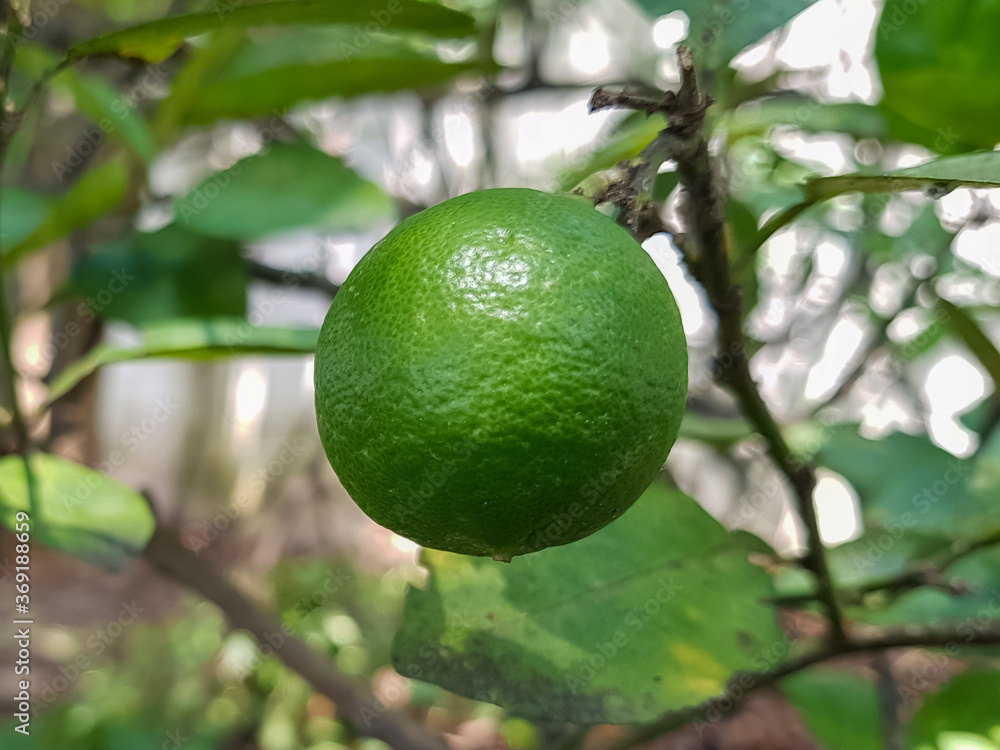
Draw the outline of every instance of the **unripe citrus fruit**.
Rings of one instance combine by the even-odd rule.
[[[656,477],[677,435],[687,395],[687,352],[679,312],[669,287],[650,257],[623,229],[582,200],[525,189],[493,189],[456,197],[404,220],[363,257],[337,294],[321,329],[316,353],[315,384],[319,433],[331,463],[352,498],[373,520],[426,547],[503,559],[586,537],[623,513]]]

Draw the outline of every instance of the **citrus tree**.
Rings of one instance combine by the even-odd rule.
[[[635,748],[663,736],[725,748],[752,730],[776,747],[791,721],[829,748],[1000,748],[1000,403],[998,193],[1000,179],[1000,83],[994,62],[1000,7],[991,1],[887,0],[878,7],[871,48],[881,90],[864,102],[822,89],[829,72],[789,71],[776,55],[788,26],[812,1],[639,0],[627,9],[658,29],[683,28],[665,60],[672,86],[638,53],[632,83],[587,84],[590,112],[618,111],[586,153],[553,170],[545,192],[493,187],[500,169],[486,158],[467,195],[427,208],[325,147],[309,119],[310,101],[417,90],[421,112],[459,94],[493,149],[491,123],[509,99],[557,89],[546,77],[539,42],[581,12],[575,3],[437,3],[408,0],[134,3],[5,2],[0,120],[0,375],[0,519],[6,527],[5,602],[15,635],[5,747],[121,747],[406,748],[475,747]],[[92,417],[93,381],[118,363],[144,359],[209,360],[315,354],[319,437],[349,493],[377,521],[423,545],[418,571],[383,579],[342,558],[285,559],[254,584],[239,560],[217,560],[204,551],[222,532],[237,538],[250,513],[235,499],[198,534],[152,511],[158,500],[113,478],[128,450],[77,461],[61,439]],[[42,678],[39,608],[47,549],[85,562],[88,580],[147,567],[215,606],[184,605],[153,616],[134,600],[101,629],[52,639],[59,676]],[[380,232],[402,219],[341,286],[320,270],[273,267],[251,258],[251,245],[293,232]],[[934,392],[920,384],[943,351],[965,363],[984,385],[960,419],[965,449],[935,434]],[[211,166],[191,189],[166,189],[157,171],[191,139],[227,127],[249,128],[254,146]],[[246,302],[251,281],[333,299],[324,330],[277,327]],[[824,542],[823,523],[834,516],[818,486],[832,478],[855,493],[861,516],[850,541]],[[839,367],[823,390],[772,375],[783,361],[814,363],[831,354]],[[710,337],[685,337],[674,299],[682,282],[704,310]],[[673,293],[647,255],[666,241],[683,263]],[[727,502],[684,461],[700,454],[699,471],[732,475],[739,490]],[[810,159],[807,145],[827,139],[842,156],[837,169]],[[129,344],[101,339],[105,320],[130,324]],[[448,133],[429,126],[423,152],[440,153]],[[141,421],[121,442],[157,441]],[[793,509],[782,537],[773,511],[786,500]],[[499,55],[514,28],[527,52]],[[883,400],[910,416],[873,420]],[[40,350],[49,370],[42,381],[28,371]],[[838,331],[851,319],[860,338],[847,347]],[[755,78],[750,60],[771,55],[770,70]],[[150,425],[176,407],[157,400]]]

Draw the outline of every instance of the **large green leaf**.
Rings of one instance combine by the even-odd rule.
[[[193,124],[208,123],[220,118],[243,118],[281,113],[291,106],[304,100],[319,100],[335,96],[349,97],[365,93],[439,86],[464,73],[491,73],[496,71],[496,66],[477,61],[450,63],[430,57],[413,58],[375,57],[330,61],[325,63],[288,65],[237,78],[225,79],[205,85],[199,97],[185,114],[186,122]]]
[[[884,90],[882,105],[894,134],[905,140],[913,140],[939,153],[951,153],[993,147],[1000,139],[1000,69],[996,64],[996,41],[1000,34],[1000,5],[994,0],[965,0],[961,2],[898,0],[886,0],[876,34],[875,54]]]
[[[241,29],[256,26],[275,26],[295,24],[360,24],[359,33],[367,37],[372,35],[370,30],[416,30],[442,37],[456,37],[469,36],[475,32],[475,24],[470,16],[436,4],[414,0],[354,0],[350,3],[325,0],[282,0],[276,2],[240,4],[223,12],[205,12],[167,18],[112,32],[72,46],[69,52],[70,60],[106,53],[134,57],[157,63],[172,55],[186,38],[223,29]]]
[[[766,34],[783,25],[816,0],[809,0],[740,0],[636,0],[654,18],[680,9],[690,18],[690,27],[686,43],[694,53],[696,63],[703,67],[716,68],[723,66],[744,48],[762,39]]]
[[[69,282],[71,292],[84,299],[94,315],[120,319],[136,324],[167,318],[196,317],[243,316],[246,311],[247,271],[236,242],[211,238],[191,232],[176,223],[152,233],[136,232],[123,240],[98,247],[74,266]]]
[[[1000,529],[1000,502],[969,492],[969,480],[974,468],[973,460],[958,458],[932,444],[927,437],[894,433],[880,440],[863,439],[850,425],[834,431],[817,454],[817,461],[847,478],[858,491],[866,520],[881,528],[899,527],[958,537],[979,537]]]
[[[730,534],[685,494],[655,483],[623,517],[584,540],[517,558],[509,564],[426,549],[422,558],[431,573],[426,588],[408,592],[403,625],[395,640],[393,661],[400,674],[433,682],[457,693],[498,704],[524,717],[585,723],[619,723],[648,720],[667,710],[697,703],[721,692],[735,670],[768,668],[773,647],[786,645],[771,608],[763,601],[773,592],[768,574],[748,560],[748,553],[765,549],[762,542],[744,533]],[[553,517],[554,527],[572,519]]]
[[[855,174],[813,178],[806,183],[804,190],[807,199],[813,201],[825,200],[844,193],[853,192],[873,193],[931,189],[944,192],[960,187],[987,188],[1000,187],[1000,151],[987,151],[978,153],[939,159],[917,166],[890,171],[882,174]]]
[[[69,554],[109,569],[120,569],[142,552],[154,530],[155,522],[148,504],[140,494],[97,471],[49,454],[33,454],[29,459],[37,503],[33,513],[29,493],[29,478],[26,473],[23,459],[19,456],[8,456],[0,460],[0,521],[12,530],[24,518],[17,513],[30,515],[30,538]]]
[[[244,320],[224,319],[162,321],[142,329],[142,341],[138,346],[118,347],[103,344],[94,348],[86,355],[67,366],[51,383],[49,399],[53,401],[65,394],[84,378],[102,366],[119,362],[151,358],[216,359],[248,354],[271,355],[313,354],[318,334],[318,330],[254,327]]]
[[[50,200],[46,218],[29,236],[16,245],[4,250],[3,262],[6,267],[12,266],[31,253],[65,236],[71,232],[85,227],[117,206],[123,198],[128,180],[127,166],[119,160],[112,160],[90,169],[64,194]]]
[[[975,669],[953,677],[939,692],[926,696],[910,727],[910,746],[916,748],[944,748],[938,739],[943,733],[966,732],[1000,742],[1000,713],[997,709],[997,698],[1000,694],[1000,671],[994,670]]]
[[[812,732],[827,750],[882,750],[877,691],[872,683],[854,675],[823,669],[813,669],[782,680],[782,690],[801,714]]]
[[[119,362],[156,357],[171,357],[183,359],[220,359],[245,354],[278,355],[285,354],[312,354],[316,349],[317,329],[267,328],[252,326],[245,320],[222,318],[207,320],[185,319],[159,321],[142,329],[142,342],[135,346],[122,347],[101,344],[70,364],[49,385],[49,400],[53,401],[69,392],[74,386],[98,368]]]
[[[176,203],[175,210],[179,223],[205,235],[234,239],[255,238],[291,229],[306,228],[332,229],[363,228],[376,221],[391,219],[394,213],[394,202],[375,185],[359,177],[339,160],[306,144],[273,143],[265,152],[240,161],[225,171],[212,175]]]

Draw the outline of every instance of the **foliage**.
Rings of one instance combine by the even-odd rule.
[[[977,260],[959,248],[974,233],[995,226],[1000,167],[999,5],[989,0],[885,0],[872,38],[880,101],[832,101],[805,72],[776,68],[764,80],[751,80],[732,60],[755,45],[770,56],[784,28],[811,0],[736,1],[635,0],[648,19],[683,12],[702,84],[715,98],[704,125],[727,201],[718,213],[731,277],[740,288],[739,352],[692,340],[693,395],[680,433],[687,449],[738,475],[743,500],[725,512],[710,483],[658,481],[624,517],[585,540],[503,564],[432,551],[377,576],[356,561],[322,558],[281,561],[256,593],[273,602],[285,628],[313,648],[315,661],[358,686],[382,685],[364,706],[380,721],[389,702],[449,732],[486,719],[511,747],[569,746],[583,739],[562,724],[646,723],[626,744],[693,722],[728,719],[746,691],[776,683],[826,747],[879,748],[879,732],[895,729],[912,750],[1000,746],[995,697],[1000,689],[1000,651],[985,635],[1000,627],[1000,368],[997,249]],[[506,98],[555,90],[537,59],[508,71],[492,58],[493,42],[521,27],[529,54],[540,35],[584,11],[546,3],[516,4],[395,0],[138,3],[128,0],[82,0],[78,3],[6,3],[0,246],[0,523],[52,550],[119,573],[136,564],[156,530],[147,498],[113,478],[113,466],[88,467],[61,456],[58,405],[103,368],[156,357],[196,362],[311,354],[318,331],[262,324],[246,303],[253,280],[336,292],[326,276],[264,268],[247,258],[264,241],[334,232],[376,236],[415,207],[357,154],[334,154],[311,126],[317,101],[411,92],[421,107],[466,95],[482,118],[487,152],[493,147],[490,119]],[[49,683],[35,682],[36,714],[25,747],[134,748],[177,746],[331,750],[380,747],[349,714],[243,631],[229,631],[214,607],[187,598],[167,611],[141,617],[105,649],[85,627],[65,627],[51,638],[56,659],[78,670],[69,699]],[[812,464],[851,486],[862,512],[856,538],[821,551],[830,575],[745,531],[726,529],[742,519],[762,534],[757,498],[773,499],[801,481]],[[732,378],[732,362],[747,353],[758,376],[775,362],[820,356],[840,318],[860,319],[864,338],[825,395],[805,397],[803,385],[768,382],[763,405],[744,398],[739,416],[708,382]],[[66,312],[130,325],[130,342],[102,341],[59,359],[47,378],[22,388],[28,356],[17,349],[32,321]],[[851,634],[928,635],[926,648],[894,648],[895,712],[864,654],[843,663],[826,659],[845,646],[789,624],[822,620],[825,582],[834,586]],[[942,447],[940,421],[913,384],[947,353],[981,372],[987,390],[960,427],[970,447],[961,457]],[[640,165],[670,118],[659,111],[614,119],[586,157],[554,168],[551,182],[566,191],[625,160]],[[163,191],[157,169],[197,138],[211,139],[236,127],[254,134],[179,189]],[[647,185],[663,216],[689,230],[683,195],[692,175],[670,163]],[[787,144],[826,138],[847,154],[835,175]],[[698,244],[679,231],[674,238],[691,275],[703,279]],[[762,439],[787,478],[761,487]],[[64,270],[44,301],[33,283],[43,262]],[[773,430],[765,404],[794,389]],[[729,300],[702,294],[724,325]],[[875,421],[903,401],[913,418]],[[937,200],[973,205],[960,219]],[[662,85],[650,63],[637,76]],[[839,247],[845,272],[827,270]]]

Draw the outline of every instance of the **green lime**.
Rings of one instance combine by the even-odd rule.
[[[317,344],[315,378],[319,433],[332,466],[353,499],[373,520],[426,547],[502,559],[585,538],[626,511],[657,475],[677,435],[687,396],[687,350],[679,312],[667,283],[648,255],[623,229],[581,199],[522,189],[493,189],[467,194],[442,203],[402,221],[359,262],[333,301]]]

